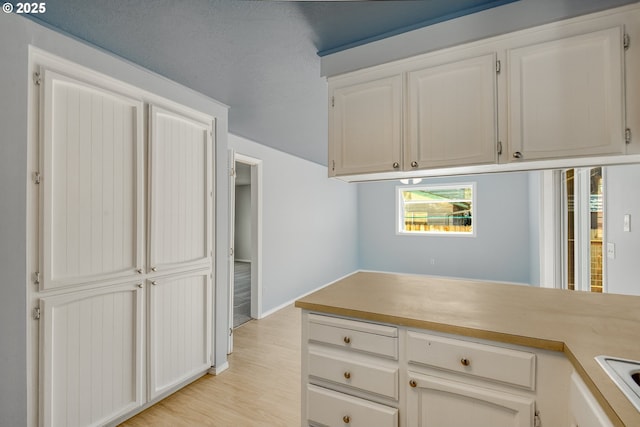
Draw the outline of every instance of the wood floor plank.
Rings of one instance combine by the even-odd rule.
[[[123,423],[121,427],[157,426],[161,427],[200,426],[233,427],[300,426],[300,311],[291,305],[264,319],[250,321],[234,331],[234,353],[229,356],[229,369],[217,376],[207,375],[182,389],[141,413]]]

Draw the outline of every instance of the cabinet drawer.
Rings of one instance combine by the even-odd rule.
[[[530,390],[535,390],[535,354],[522,351],[442,337],[409,331],[407,335],[407,352],[409,362],[423,364],[439,368],[523,387]]]
[[[322,388],[310,384],[307,389],[308,397],[308,423],[315,426],[339,426],[360,427],[398,427],[398,409]]]
[[[351,350],[369,353],[397,360],[398,356],[397,328],[375,324],[310,314],[308,335],[309,341],[327,344]]]
[[[343,352],[337,352],[310,350],[309,355],[308,372],[310,376],[340,384],[398,400],[398,366],[385,366],[381,363],[377,363],[374,358],[359,357]],[[386,362],[391,365],[394,362]]]

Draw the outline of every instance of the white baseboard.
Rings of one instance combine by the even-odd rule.
[[[333,284],[361,270],[356,270],[335,280],[325,284],[308,292],[305,293],[274,308],[262,313],[259,318],[260,319],[264,318],[292,304],[297,300],[304,297],[317,291]]]
[[[252,263],[250,259],[241,259],[235,258],[234,260],[238,262]]]
[[[210,369],[209,369],[208,373],[214,375],[218,375],[223,372],[229,368],[229,364],[228,361],[225,361],[224,363],[219,366],[214,366]]]
[[[387,274],[395,274],[404,275],[446,279],[461,280],[476,282],[496,283],[503,284],[526,286],[536,287],[539,285],[534,285],[529,283],[519,282],[505,281],[485,279],[462,277],[435,275],[416,273],[396,272],[392,271],[369,270],[357,270],[356,272],[382,273]]]

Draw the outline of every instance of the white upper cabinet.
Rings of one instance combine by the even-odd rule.
[[[378,78],[366,77],[364,81],[362,79],[338,81],[331,84],[330,91],[329,120],[329,175],[331,176],[399,170],[401,166],[402,116],[402,75],[397,74]]]
[[[39,289],[46,290],[131,276],[143,266],[143,212],[144,200],[143,177],[143,111],[141,102],[102,87],[63,75],[47,69],[42,69],[41,99],[41,138],[40,143],[41,193],[40,228],[42,275]]]
[[[209,265],[212,258],[212,128],[213,124],[209,118],[171,111],[151,105],[150,114],[150,210],[149,265],[152,271],[165,273],[173,270],[187,268],[202,264]]]
[[[437,167],[471,165],[496,162],[497,158],[497,92],[496,53],[455,60],[443,63],[439,55],[424,61],[421,67],[407,72],[407,103],[406,138],[404,154],[404,165],[406,170],[423,169]]]
[[[508,50],[508,119],[509,160],[514,161],[625,153],[624,86],[624,66],[623,27],[617,27],[523,46]]]

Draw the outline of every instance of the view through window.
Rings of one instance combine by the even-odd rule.
[[[451,185],[398,187],[398,232],[402,234],[443,234],[474,235],[473,207],[474,193],[474,184],[457,184]]]

